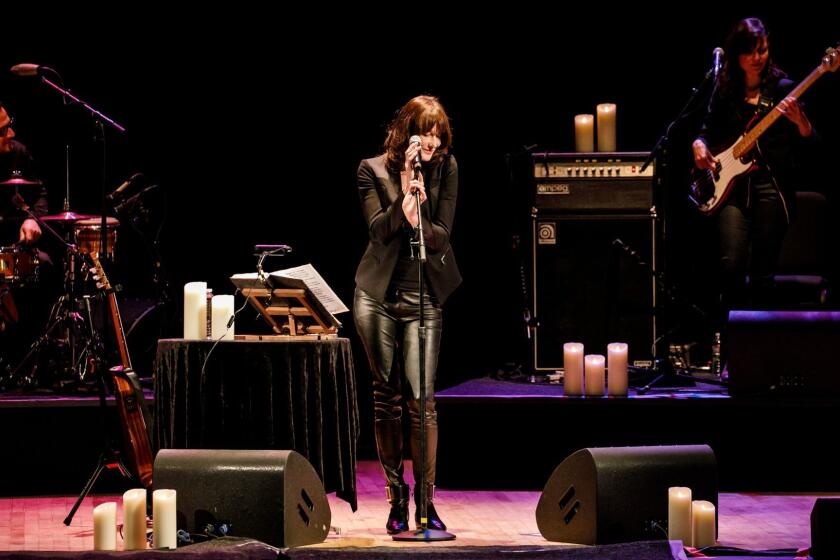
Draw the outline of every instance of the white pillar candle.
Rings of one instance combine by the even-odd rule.
[[[147,548],[146,533],[146,489],[133,489],[125,492],[123,496],[123,528],[124,550],[141,550]]]
[[[684,545],[689,545],[692,541],[692,517],[691,513],[692,499],[692,493],[690,488],[684,487],[670,487],[668,490],[668,540],[681,540]]]
[[[616,152],[616,105],[611,103],[604,103],[597,105],[597,128],[598,144],[597,148],[599,152]]]
[[[214,340],[234,340],[234,326],[232,323],[229,330],[227,326],[234,313],[234,295],[218,295],[212,297],[212,334],[211,338]]]
[[[607,345],[608,352],[607,371],[607,392],[609,396],[628,396],[628,345],[625,343],[620,343],[614,342]]]
[[[564,344],[564,394],[567,396],[579,396],[583,394],[584,364],[583,365],[584,349],[583,343],[571,342]]]
[[[176,490],[160,489],[153,492],[153,548],[157,549],[164,548],[173,549],[177,548],[177,541]]]
[[[605,387],[605,357],[602,355],[585,355],[585,394],[588,396],[603,396]]]
[[[116,502],[107,502],[98,505],[93,509],[94,529],[94,550],[116,550],[116,537],[117,533],[116,528],[116,512],[117,506]]]
[[[183,338],[189,340],[200,340],[206,338],[206,292],[207,286],[206,282],[191,282],[184,285],[184,331]]]
[[[716,539],[715,507],[711,502],[694,500],[692,503],[692,546],[696,548],[702,548],[715,545]]]
[[[575,150],[578,152],[594,152],[594,116],[591,114],[581,114],[574,117],[575,127]]]

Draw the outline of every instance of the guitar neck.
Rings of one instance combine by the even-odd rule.
[[[108,295],[109,306],[114,326],[122,364],[123,368],[131,371],[132,367],[130,357],[128,350],[125,334],[115,294],[112,290]]]
[[[758,124],[748,131],[740,141],[734,147],[734,156],[740,159],[744,156],[751,150],[760,137],[782,114],[782,113],[773,109],[760,120]],[[797,86],[786,96],[798,99],[824,72],[823,68],[818,66]]]

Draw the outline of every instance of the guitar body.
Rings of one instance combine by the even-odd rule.
[[[716,213],[728,198],[737,178],[749,172],[754,163],[752,159],[744,161],[734,156],[735,147],[744,137],[743,135],[728,148],[714,156],[719,162],[715,171],[694,169],[694,179],[690,186],[690,199],[697,207],[701,213],[709,215]]]
[[[132,370],[127,370],[122,366],[117,366],[111,369],[115,390],[115,396],[122,427],[124,440],[124,452],[134,473],[145,488],[152,488],[153,457],[146,424],[137,394],[137,390],[142,390],[136,382],[136,376]]]
[[[94,279],[107,296],[121,359],[121,365],[110,368],[115,388],[115,396],[124,438],[124,452],[129,460],[130,468],[143,486],[152,489],[153,459],[149,435],[142,407],[143,399],[142,389],[132,367],[115,292],[109,282],[95,251],[89,255],[94,266]]]

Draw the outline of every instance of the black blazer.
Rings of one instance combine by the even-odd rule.
[[[408,226],[401,207],[403,197],[399,177],[390,174],[386,167],[384,154],[377,157],[363,160],[358,168],[357,182],[363,213],[368,226],[369,240],[366,250],[358,266],[355,279],[357,287],[378,301],[383,301],[399,256],[401,237]],[[440,165],[433,167],[425,178],[427,200],[421,207],[424,236],[427,252],[427,260],[424,268],[433,293],[441,305],[462,281],[449,240],[455,212],[458,184],[458,171],[455,157],[449,156]]]

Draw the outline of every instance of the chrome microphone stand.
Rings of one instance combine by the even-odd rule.
[[[426,252],[421,211],[421,202],[419,189],[414,191],[418,221],[416,241],[412,241],[412,245],[416,245],[418,258],[419,301],[418,305],[419,317],[418,340],[419,392],[420,428],[419,433],[420,443],[419,448],[420,456],[412,459],[420,462],[420,480],[415,480],[415,487],[420,487],[419,509],[420,523],[414,531],[406,531],[393,535],[393,541],[423,541],[428,542],[454,540],[456,536],[444,530],[428,529],[426,467],[427,449],[426,428],[427,421],[426,412],[426,376],[425,367],[426,333],[424,313],[424,265],[426,261]],[[420,164],[415,162],[414,171],[414,178],[418,178],[420,171]]]

